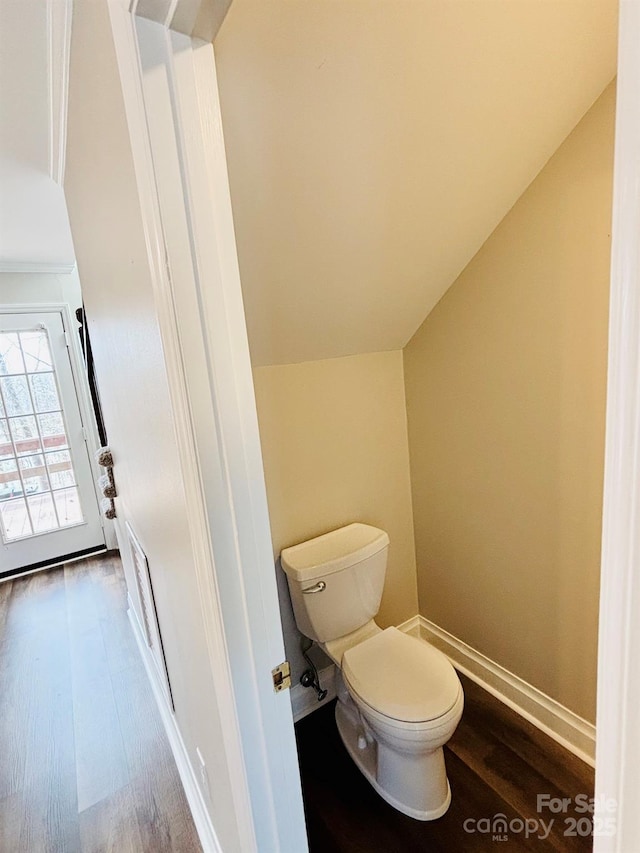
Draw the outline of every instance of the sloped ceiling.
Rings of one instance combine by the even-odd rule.
[[[255,365],[296,362],[403,347],[520,195],[615,75],[617,8],[615,0],[270,0],[235,0],[215,43],[235,220],[252,356]]]

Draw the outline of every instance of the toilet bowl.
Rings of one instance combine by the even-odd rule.
[[[461,717],[464,703],[462,687],[451,663],[443,653],[423,641],[392,627],[382,630],[373,619],[380,606],[389,542],[386,532],[365,524],[352,524],[282,551],[281,562],[288,579],[296,622],[301,632],[318,643],[338,667],[336,721],[341,738],[352,759],[380,796],[398,810],[418,820],[432,820],[444,815],[452,799],[446,773],[443,746],[451,737]]]
[[[340,735],[351,757],[378,793],[396,809],[418,820],[433,820],[443,815],[449,807],[451,796],[444,761],[443,746],[451,737],[461,718],[464,701],[462,687],[452,666],[443,654],[423,641],[405,634],[395,628],[381,629],[376,626],[377,631],[367,639],[352,646],[343,653],[338,678],[336,721]]]

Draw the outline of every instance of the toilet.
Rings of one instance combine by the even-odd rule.
[[[463,713],[463,690],[454,668],[443,653],[426,643],[393,627],[382,629],[375,622],[383,590],[389,544],[387,532],[369,525],[354,523],[281,551],[281,563],[287,577],[298,630],[319,644],[338,667],[336,721],[342,741],[353,760],[380,796],[397,810],[418,820],[433,820],[443,815],[449,807],[451,796],[442,747],[450,739]]]

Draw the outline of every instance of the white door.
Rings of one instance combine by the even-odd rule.
[[[1,313],[0,321],[0,577],[19,569],[30,568],[67,556],[84,552],[105,543],[61,314],[55,311],[31,314]]]

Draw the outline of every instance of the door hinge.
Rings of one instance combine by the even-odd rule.
[[[71,349],[71,340],[68,332],[65,328],[64,331],[64,336],[65,344],[67,349]]]
[[[272,675],[274,690],[275,692],[279,692],[286,688],[290,688],[291,686],[290,665],[288,661],[284,661],[284,662],[272,670]]]

